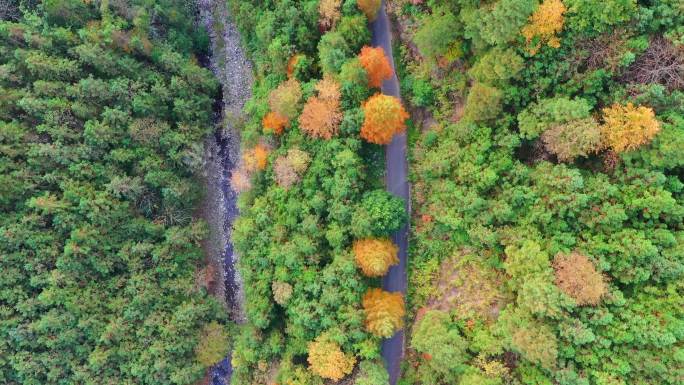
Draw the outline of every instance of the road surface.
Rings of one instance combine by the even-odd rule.
[[[410,209],[409,202],[409,193],[407,153],[407,142],[406,133],[395,136],[390,144],[386,146],[386,187],[387,191],[404,200],[407,213]],[[406,269],[407,261],[408,233],[408,223],[393,235],[393,240],[399,248],[399,264],[392,267],[383,280],[383,286],[386,291],[406,293],[407,281]],[[403,330],[382,342],[382,354],[385,364],[390,376],[390,385],[395,385],[400,375],[400,366],[404,351],[404,334]],[[371,25],[372,35],[372,46],[382,46],[394,69],[392,50],[390,25],[383,0],[380,10],[376,19]],[[399,82],[395,73],[391,79],[386,80],[380,90],[385,94],[400,98]]]

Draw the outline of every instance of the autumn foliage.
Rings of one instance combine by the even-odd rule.
[[[369,332],[379,337],[391,337],[394,333],[403,328],[403,319],[405,312],[404,300],[401,294],[396,292],[387,292],[377,288],[373,288],[368,290],[364,296],[362,302],[366,315],[366,327]]]
[[[606,284],[603,277],[595,268],[591,261],[584,255],[575,252],[568,255],[563,254],[559,254],[554,258],[553,265],[555,270],[556,284],[561,290],[574,299],[578,305],[597,305],[605,294],[607,290]]]
[[[234,170],[230,178],[230,184],[235,192],[240,193],[250,190],[252,186],[249,173],[245,169],[239,168],[241,169]]]
[[[557,124],[546,130],[542,133],[541,138],[546,150],[556,155],[559,161],[566,162],[570,162],[579,156],[587,156],[598,151],[602,148],[601,133],[599,125],[592,117],[574,120],[564,123]]]
[[[265,133],[273,133],[277,135],[281,134],[285,127],[290,123],[286,117],[275,112],[270,112],[263,117],[262,123],[263,129]]]
[[[528,24],[523,27],[521,31],[527,42],[530,53],[535,54],[544,42],[549,46],[555,48],[560,48],[560,41],[556,34],[562,31],[564,23],[564,14],[567,9],[561,0],[544,0],[534,13],[530,17]]]
[[[369,21],[374,21],[380,8],[381,4],[381,0],[357,0],[357,4],[360,10],[365,14]]]
[[[365,116],[360,135],[369,142],[379,144],[386,144],[390,143],[394,135],[403,132],[406,128],[406,120],[409,116],[403,107],[399,99],[392,96],[381,94],[376,94],[368,99],[363,105],[364,116]]]
[[[291,148],[285,156],[281,156],[276,159],[274,167],[275,178],[278,185],[286,189],[290,187],[300,179],[302,175],[306,170],[310,161],[309,154],[296,148]]]
[[[380,87],[383,81],[392,77],[393,73],[393,70],[383,48],[379,47],[372,47],[364,46],[361,51],[359,58],[362,67],[366,70],[368,77],[368,83],[370,87]]]
[[[635,149],[636,148],[651,141],[661,128],[651,108],[642,106],[636,107],[629,103],[625,106],[614,104],[613,106],[603,109],[603,117],[604,123],[601,127],[602,140],[605,146],[618,153]]]
[[[318,376],[336,381],[342,379],[345,375],[350,374],[353,369],[356,359],[352,356],[346,355],[337,343],[330,341],[324,336],[320,336],[314,341],[308,344],[308,361],[310,370]]]
[[[340,9],[341,4],[342,0],[321,0],[319,4],[319,13],[320,17],[319,24],[323,29],[329,29],[335,26],[335,25],[341,16]]]
[[[257,170],[262,170],[266,169],[269,152],[269,148],[262,144],[259,144],[251,149],[247,150],[243,153],[243,165],[246,172],[250,173]]]
[[[379,277],[385,275],[391,266],[400,262],[397,256],[398,248],[390,239],[362,239],[354,242],[353,247],[353,252],[355,256],[355,260],[358,265],[366,276],[373,277]]]
[[[276,89],[272,90],[269,96],[269,104],[271,111],[289,120],[296,118],[299,107],[299,103],[302,97],[302,92],[300,83],[295,79],[289,79],[279,85]]]
[[[326,77],[315,86],[319,95],[310,97],[306,103],[299,119],[300,128],[309,135],[316,138],[329,139],[336,135],[343,116],[340,105],[340,98],[341,94],[339,84],[330,77]]]

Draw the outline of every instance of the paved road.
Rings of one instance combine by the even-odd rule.
[[[386,148],[386,190],[394,195],[404,199],[407,212],[409,212],[409,185],[407,177],[408,172],[407,153],[407,141],[406,134],[394,136],[392,141]],[[399,255],[400,263],[390,269],[388,274],[384,277],[383,284],[384,290],[406,294],[407,280],[406,270],[408,239],[408,225],[404,225],[398,232],[393,235],[393,240],[399,247]],[[400,331],[391,338],[383,341],[382,346],[382,354],[385,364],[390,375],[390,385],[395,385],[400,375],[400,366],[404,351],[404,332]],[[390,24],[385,9],[383,0],[377,19],[371,24],[372,34],[372,45],[382,47],[394,66],[392,51]],[[381,89],[384,94],[400,97],[399,84],[395,73],[392,78],[384,82]]]

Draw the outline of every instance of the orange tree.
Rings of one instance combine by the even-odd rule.
[[[403,328],[403,319],[405,312],[404,300],[401,294],[396,292],[387,292],[377,288],[373,288],[368,290],[364,296],[362,302],[366,315],[366,320],[365,322],[367,330],[374,335],[386,338],[391,337],[394,333]]]
[[[380,94],[376,94],[368,99],[363,105],[364,119],[360,135],[369,142],[382,145],[390,143],[394,135],[403,132],[406,128],[406,120],[409,116],[398,98],[392,96]]]
[[[277,135],[281,134],[285,128],[289,123],[288,119],[284,116],[272,111],[265,115],[262,121],[263,131],[266,133],[273,133]]]
[[[368,78],[368,85],[371,87],[380,87],[384,80],[391,78],[393,71],[392,67],[382,47],[372,47],[364,46],[361,51],[359,57],[360,62],[363,68],[366,70]]]

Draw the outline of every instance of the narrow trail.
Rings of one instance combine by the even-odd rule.
[[[253,77],[251,64],[245,54],[237,28],[232,20],[225,0],[198,0],[199,21],[208,32],[211,40],[211,53],[207,64],[221,84],[222,91],[215,110],[215,133],[205,141],[205,177],[206,197],[203,211],[210,228],[210,233],[206,249],[213,264],[218,267],[220,279],[217,297],[225,303],[230,319],[239,324],[245,322],[246,318],[243,310],[244,296],[241,279],[236,267],[238,258],[234,252],[231,237],[232,223],[239,213],[236,205],[237,195],[230,185],[230,178],[240,159],[240,148],[238,126],[244,119],[243,109],[246,102],[251,96]],[[226,358],[213,367],[210,372],[211,385],[229,385],[232,373],[231,360],[231,351]]]
[[[405,133],[400,135],[396,135],[386,149],[386,188],[388,192],[403,199],[407,212],[410,212],[407,152],[407,138]],[[407,273],[408,223],[392,235],[393,240],[399,248],[399,264],[392,267],[383,280],[383,288],[388,291],[395,292],[400,292],[405,295],[407,286]],[[403,330],[382,342],[382,354],[385,364],[390,376],[390,385],[395,385],[400,375],[401,363],[404,353],[404,334]],[[383,0],[380,10],[376,19],[371,25],[372,33],[372,45],[382,47],[394,67],[394,62],[392,50],[392,39],[389,19],[385,9],[385,1]],[[380,90],[385,94],[401,98],[398,79],[395,72],[391,79],[386,80]]]

